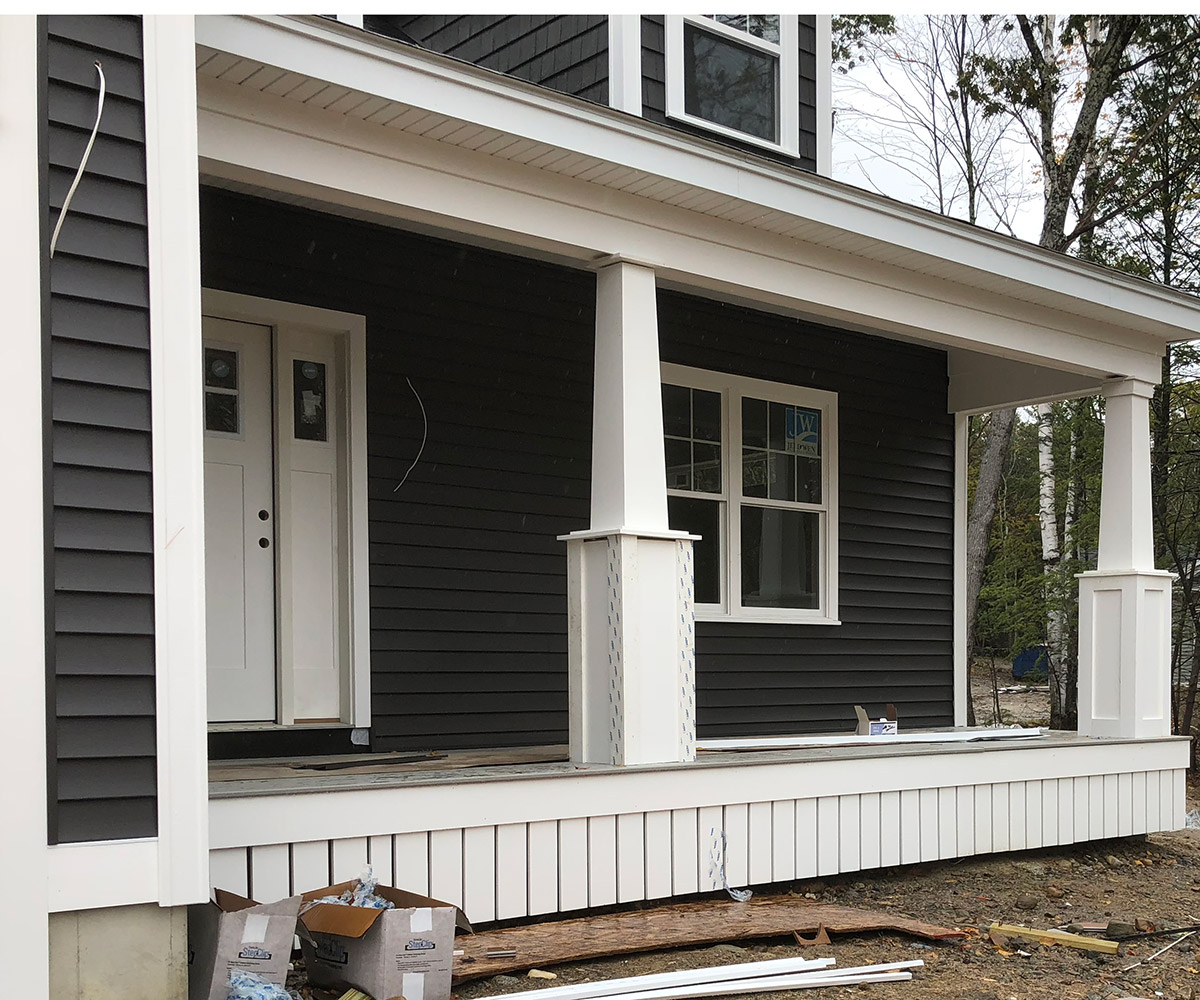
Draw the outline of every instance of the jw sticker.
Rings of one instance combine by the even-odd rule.
[[[785,452],[807,458],[820,458],[820,412],[796,407],[787,407],[785,411],[786,427]]]

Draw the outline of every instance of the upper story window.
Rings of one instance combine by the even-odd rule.
[[[669,526],[701,536],[694,549],[694,594],[698,619],[728,618],[745,621],[833,623],[837,616],[837,395],[830,392],[665,364],[661,367]]]
[[[667,82],[667,114],[722,135],[793,155],[799,155],[798,16],[793,14],[716,14],[712,15],[666,15]]]

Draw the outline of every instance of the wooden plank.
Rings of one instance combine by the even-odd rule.
[[[495,826],[476,826],[463,830],[463,909],[470,920],[482,922],[496,919],[496,849]]]
[[[860,865],[863,870],[880,867],[881,840],[880,825],[880,793],[864,793],[859,796],[859,817]]]
[[[860,826],[861,822],[859,794],[838,796],[838,870],[842,872],[859,871],[861,866]]]
[[[502,824],[495,828],[496,850],[496,918],[500,920],[528,915],[527,864],[527,828],[524,823]]]
[[[957,792],[955,786],[946,786],[938,789],[938,857],[943,858],[951,858],[959,856],[957,832]]]
[[[558,822],[558,906],[560,910],[580,909],[588,907],[588,822],[586,818],[570,818]]]
[[[291,853],[292,875],[292,892],[302,893],[321,888],[332,884],[329,865],[329,842],[324,840],[293,843]]]
[[[368,838],[368,861],[378,881],[383,885],[396,886],[394,879],[394,851],[391,835],[381,835]],[[407,888],[402,885],[397,888]]]
[[[885,791],[880,794],[880,855],[879,862],[881,866],[892,866],[900,864],[901,858],[901,799],[899,791]]]
[[[748,883],[752,885],[761,885],[773,881],[773,816],[772,803],[768,801],[751,803],[748,808]]]
[[[1025,782],[1021,781],[1009,782],[1009,850],[1020,850],[1025,848],[1027,840]]]
[[[924,788],[919,790],[918,806],[919,812],[920,861],[937,860],[939,856],[939,828],[938,817],[939,797],[937,788]]]
[[[528,911],[530,915],[554,912],[559,905],[559,836],[558,823],[554,821],[543,821],[528,824],[527,831],[528,857]]]
[[[839,830],[840,808],[837,796],[824,796],[817,799],[817,828],[816,839],[817,861],[817,874],[821,876],[835,874],[839,871],[839,860],[840,838]]]
[[[463,833],[461,829],[430,831],[429,838],[430,896],[463,907]]]
[[[1043,843],[1042,798],[1042,781],[1038,780],[1025,781],[1026,829],[1026,847],[1031,849],[1041,847]]]
[[[625,813],[616,817],[616,892],[618,903],[646,899],[646,862],[644,813]]]
[[[924,923],[898,914],[863,910],[808,901],[798,896],[755,896],[745,903],[732,905],[726,899],[695,902],[479,932],[457,938],[455,945],[465,953],[455,960],[455,979],[459,982],[532,967],[543,968],[570,961],[717,942],[790,935],[793,931],[812,932],[823,924],[832,934],[892,929],[934,940],[961,938],[963,932]],[[515,957],[487,958],[489,950],[515,950]]]
[[[722,838],[724,819],[724,811],[721,806],[705,807],[697,810],[697,846],[699,891],[709,891],[722,888],[720,865],[723,854]]]
[[[900,864],[918,863],[921,859],[921,824],[920,791],[915,789],[908,789],[900,791]]]
[[[1010,788],[1007,782],[998,782],[991,785],[992,795],[991,813],[992,822],[991,851],[998,853],[1010,850],[1009,814],[1010,796]]]
[[[1119,824],[1119,809],[1118,774],[1112,773],[1103,776],[1104,792],[1103,837],[1110,838],[1118,836]]]
[[[344,838],[331,841],[332,882],[336,883],[358,878],[367,864],[367,838],[362,837]]]
[[[1074,814],[1073,829],[1075,842],[1081,842],[1089,840],[1091,782],[1090,777],[1084,776],[1077,776],[1072,779],[1074,790]]]
[[[1147,813],[1147,787],[1146,772],[1138,771],[1132,773],[1131,803],[1132,815],[1132,834],[1137,835],[1145,834],[1148,830]]]
[[[647,899],[665,898],[672,895],[672,817],[669,811],[661,810],[644,813],[645,890]]]
[[[1088,802],[1089,806],[1088,827],[1088,839],[1100,839],[1105,836],[1104,829],[1105,798],[1104,777],[1100,775],[1091,775],[1088,779]]]
[[[291,895],[291,869],[289,845],[285,844],[254,846],[250,850],[250,890],[248,895],[260,902],[267,903],[273,902]]]
[[[616,815],[589,817],[587,823],[587,854],[588,906],[610,905],[617,901],[617,858]]]
[[[1060,843],[1058,832],[1058,783],[1056,779],[1048,779],[1041,782],[1042,792],[1041,814],[1042,818],[1042,846],[1054,846]]]
[[[246,848],[228,848],[209,851],[210,875],[210,883],[213,888],[220,888],[244,896],[250,895],[249,885],[248,854]]]
[[[672,810],[672,883],[674,896],[696,892],[699,888],[698,830],[698,815],[695,809]]]
[[[959,856],[969,856],[975,854],[975,790],[973,785],[958,785],[955,791],[955,814],[957,851]]]
[[[744,803],[728,804],[723,807],[723,827],[725,834],[725,868],[727,881],[730,886],[741,887],[747,885],[749,881],[748,875],[749,867],[748,806]]]
[[[1074,843],[1075,839],[1074,827],[1075,801],[1074,778],[1061,778],[1057,780],[1058,808],[1058,844],[1065,845]]]
[[[992,852],[993,822],[992,810],[993,806],[993,786],[989,784],[974,785],[974,835],[975,851],[980,854]]]
[[[429,847],[428,834],[423,832],[412,832],[393,836],[393,861],[394,877],[398,886],[423,895],[429,895]]]
[[[1146,802],[1147,832],[1156,832],[1163,829],[1161,818],[1161,786],[1160,777],[1161,771],[1148,771],[1146,775],[1146,788],[1147,798]]]
[[[1048,946],[1055,944],[1105,954],[1116,955],[1121,942],[1093,938],[1058,930],[1029,928],[1019,925],[1010,925],[993,922],[989,930],[1006,936],[1036,941]]]
[[[772,881],[782,882],[796,877],[796,845],[795,800],[788,799],[771,802],[772,832]]]
[[[1124,772],[1117,775],[1117,822],[1118,836],[1124,837],[1133,835],[1133,813],[1134,809],[1133,794],[1133,774],[1129,772]]]
[[[813,798],[795,800],[795,878],[800,879],[816,877],[818,871],[817,848],[817,800]]]
[[[1186,771],[1182,769],[1173,769],[1172,774],[1173,796],[1173,811],[1171,829],[1182,828],[1186,817]]]

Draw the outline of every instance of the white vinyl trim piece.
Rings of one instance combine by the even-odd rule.
[[[815,17],[816,105],[816,171],[819,176],[832,177],[833,110],[832,105],[832,15],[818,13]]]
[[[0,499],[0,530],[7,566],[0,580],[0,629],[4,635],[5,703],[9,717],[0,738],[5,758],[13,763],[5,780],[5,817],[0,826],[0,858],[24,888],[0,898],[0,923],[4,937],[3,956],[21,961],[21,989],[33,996],[48,996],[48,927],[46,908],[37,888],[45,882],[47,870],[47,688],[46,667],[43,436],[43,359],[41,296],[42,251],[38,155],[38,28],[35,16],[0,17],[0,92],[5,95],[4,127],[0,129],[0,169],[6,193],[0,213],[5,238],[0,244],[0,278],[5,302],[6,354],[16,376],[0,399],[0,417],[11,430],[5,445],[6,487]]]
[[[953,529],[953,688],[954,722],[956,726],[967,726],[967,707],[970,694],[970,666],[971,650],[967,649],[966,534],[968,511],[967,497],[968,489],[968,439],[970,418],[963,414],[954,414],[954,500]]]
[[[161,844],[155,837],[135,840],[55,845],[46,849],[48,904],[51,913],[158,902],[163,882],[160,870]],[[209,854],[203,854],[200,868],[205,887],[201,901],[208,898]],[[177,879],[170,883],[175,890],[177,902],[163,905],[182,905],[177,889],[182,883]]]
[[[201,342],[198,180],[193,20],[191,16],[145,16],[143,22],[151,368],[155,627],[159,901],[165,906],[202,902],[208,898],[207,749],[204,562],[202,364]]]
[[[641,46],[641,14],[608,14],[609,92],[609,104],[614,109],[638,116],[642,115]]]
[[[697,751],[788,749],[865,745],[960,743],[987,741],[1032,739],[1044,735],[1041,727],[1012,729],[976,729],[960,731],[899,733],[895,735],[871,736],[846,735],[758,737],[749,737],[697,740]]]

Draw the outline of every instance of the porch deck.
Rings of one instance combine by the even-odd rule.
[[[729,885],[753,885],[977,854],[1039,847],[1177,828],[1183,824],[1187,739],[1098,738],[1055,732],[1034,740],[702,753],[696,763],[622,767],[570,763],[563,747],[453,753],[432,760],[324,759],[319,763],[351,765],[318,772],[295,760],[217,762],[210,769],[211,870],[214,885],[266,899],[352,877],[369,861],[382,880],[461,904],[475,923],[631,901],[673,897],[720,887],[722,853]]]

